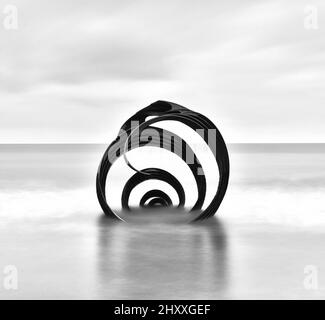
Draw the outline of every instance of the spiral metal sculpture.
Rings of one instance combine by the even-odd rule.
[[[190,212],[200,212],[192,221],[201,220],[213,216],[218,209],[224,197],[228,185],[229,175],[229,159],[227,149],[221,134],[213,123],[205,116],[172,102],[158,101],[136,113],[124,123],[120,130],[118,137],[109,145],[103,156],[97,172],[96,187],[98,200],[105,214],[110,217],[122,220],[108,205],[105,192],[107,175],[114,162],[120,157],[124,157],[128,166],[137,172],[127,181],[124,187],[121,199],[123,210],[131,210],[129,204],[129,198],[132,190],[141,183],[148,180],[160,180],[166,182],[176,190],[178,197],[178,208],[182,208],[185,203],[185,193],[181,184],[173,175],[166,171],[158,168],[148,168],[139,171],[130,164],[126,157],[126,152],[139,147],[152,146],[166,149],[176,154],[186,162],[196,181],[198,197]],[[219,174],[219,182],[215,195],[206,209],[202,210],[207,188],[205,175],[198,158],[188,144],[181,138],[170,131],[152,126],[155,123],[168,120],[178,121],[201,133],[202,137],[211,150],[218,166]],[[153,189],[144,194],[139,203],[140,208],[151,207],[168,207],[173,206],[172,201],[166,193],[157,189]],[[185,161],[190,158],[193,161]]]

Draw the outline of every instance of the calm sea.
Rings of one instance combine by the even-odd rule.
[[[105,147],[101,145],[0,145],[0,269],[8,265],[16,265],[18,272],[18,290],[8,290],[0,285],[0,298],[60,299],[139,299],[144,298],[161,299],[184,298],[189,299],[276,298],[325,298],[325,257],[323,253],[325,242],[325,146],[320,144],[267,144],[229,145],[231,169],[229,189],[216,218],[200,224],[189,225],[169,213],[162,215],[154,214],[132,219],[132,223],[112,223],[104,218],[96,198],[95,185],[96,170]],[[108,192],[111,200],[119,204],[118,193],[127,174],[125,170],[112,176],[113,185],[120,186],[117,191]],[[309,287],[308,269],[316,272],[316,286]],[[189,203],[196,200],[193,189],[188,198]]]

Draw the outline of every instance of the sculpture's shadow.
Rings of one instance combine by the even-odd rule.
[[[99,289],[105,298],[118,299],[170,299],[175,298],[198,299],[221,298],[226,296],[228,281],[227,238],[225,228],[220,220],[213,218],[197,223],[185,224],[165,222],[160,219],[155,223],[153,219],[148,223],[124,223],[114,221],[102,215],[98,221],[98,249],[97,262],[100,287]]]

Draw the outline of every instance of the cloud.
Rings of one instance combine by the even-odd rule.
[[[107,137],[118,130],[118,125],[139,109],[158,99],[165,99],[186,105],[208,115],[219,126],[227,141],[267,141],[325,141],[325,131],[321,120],[325,113],[322,103],[324,99],[324,32],[321,27],[321,18],[324,14],[324,6],[319,0],[313,3],[319,9],[319,30],[308,30],[304,28],[305,2],[301,0],[293,2],[273,1],[207,1],[203,2],[182,0],[158,2],[148,1],[47,1],[33,0],[32,4],[17,0],[19,23],[18,31],[0,30],[1,41],[0,58],[0,142],[107,142]],[[115,122],[108,128],[107,122]]]

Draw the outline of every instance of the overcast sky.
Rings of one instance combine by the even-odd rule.
[[[98,1],[64,0],[48,1],[40,0],[22,1],[0,0],[3,23],[6,17],[5,6],[12,3],[18,7],[18,30],[7,30],[1,22],[0,35],[0,143],[69,142],[110,142],[123,122],[139,109],[159,99],[172,101],[206,114],[219,127],[227,142],[325,142],[325,5],[323,0],[310,1],[292,0],[205,1],[183,0],[146,1],[130,0]],[[305,29],[305,23],[310,11],[305,12],[307,5],[315,5],[318,10],[318,29]]]

